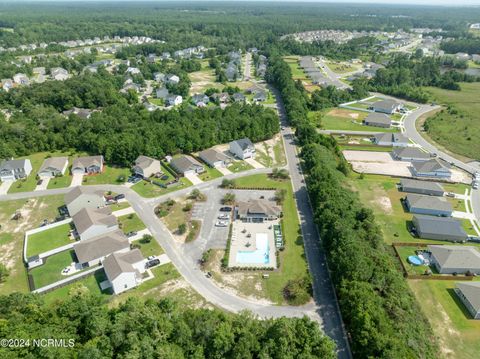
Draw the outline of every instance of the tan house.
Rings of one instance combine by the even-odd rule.
[[[71,169],[72,174],[95,174],[103,172],[104,161],[103,156],[99,155],[100,156],[89,156],[76,158],[73,162],[72,167],[72,171]]]
[[[152,176],[160,176],[163,174],[160,161],[150,157],[141,155],[137,158],[133,167],[134,173],[144,178],[148,178]]]

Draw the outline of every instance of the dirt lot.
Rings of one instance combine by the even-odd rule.
[[[335,116],[340,117],[347,118],[358,119],[359,117],[359,113],[355,112],[345,109],[336,108],[327,113],[327,115]]]

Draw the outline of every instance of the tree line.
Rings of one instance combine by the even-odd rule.
[[[8,296],[0,296],[0,338],[36,339],[40,338],[65,339],[67,344],[63,346],[38,347],[33,345],[9,348],[3,345],[0,349],[0,357],[5,358],[21,357],[26,358],[163,358],[167,359],[192,358],[315,358],[335,359],[335,345],[329,338],[322,334],[317,323],[305,318],[288,318],[259,320],[249,313],[229,314],[219,310],[189,309],[169,299],[153,300],[128,299],[125,303],[113,308],[106,307],[99,297],[91,295],[84,287],[75,287],[67,298],[52,305],[46,304],[40,296],[16,293]]]
[[[308,189],[314,211],[315,221],[319,227],[322,244],[326,250],[328,263],[343,319],[349,336],[354,357],[365,358],[438,358],[438,346],[430,326],[398,268],[394,257],[385,244],[381,231],[376,223],[372,211],[363,206],[357,195],[347,188],[345,176],[350,169],[333,138],[318,134],[307,118],[308,102],[304,94],[292,79],[289,66],[279,57],[271,56],[269,59],[268,80],[280,89],[290,121],[296,128],[296,132],[301,146],[304,172],[307,176]]]

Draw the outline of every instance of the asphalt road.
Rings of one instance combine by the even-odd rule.
[[[301,170],[301,166],[297,151],[294,134],[288,124],[286,114],[280,94],[274,88],[278,105],[278,111],[282,125],[285,129],[281,131],[284,140],[289,172],[291,177],[297,205],[307,261],[313,282],[313,295],[318,314],[322,319],[322,326],[325,333],[336,342],[339,358],[351,358],[352,356],[346,334],[337,300],[331,280],[326,257],[317,228],[314,222],[313,212],[303,174]]]
[[[334,72],[333,72],[323,60],[323,59],[319,58],[318,62],[319,62],[322,68],[326,75],[332,82],[337,88],[342,89],[350,88],[350,86],[344,83],[340,80],[341,76],[341,75]]]
[[[250,52],[247,52],[245,57],[244,76],[244,80],[246,81],[250,80],[251,76],[251,62],[252,56]]]

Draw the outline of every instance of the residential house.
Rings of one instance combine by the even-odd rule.
[[[68,110],[62,112],[63,115],[68,117],[69,116],[72,114],[73,114],[83,119],[88,119],[90,118],[93,111],[89,109],[73,107],[72,109]]]
[[[229,64],[225,70],[225,75],[228,81],[232,82],[236,80],[239,74],[238,73],[237,67],[233,64]]]
[[[4,160],[0,165],[0,181],[4,182],[9,181],[15,181],[18,179],[22,179],[28,177],[32,171],[32,167],[31,163],[29,159],[20,159],[16,160],[13,159],[9,160]]]
[[[192,103],[197,106],[202,106],[202,104],[205,105],[209,103],[209,97],[204,94],[196,94],[192,96]]]
[[[254,158],[256,153],[254,144],[253,144],[249,138],[244,138],[242,139],[241,139],[230,142],[229,147],[230,152],[240,159]]]
[[[117,230],[88,239],[77,242],[74,246],[74,250],[78,261],[83,267],[90,267],[101,264],[105,257],[113,253],[124,253],[130,251],[130,245],[129,241],[122,230]]]
[[[253,100],[256,102],[263,102],[267,100],[267,95],[266,91],[259,91],[254,95]]]
[[[431,252],[430,259],[431,264],[435,267],[440,274],[454,274],[452,273],[463,274],[470,272],[476,274],[480,274],[480,253],[474,246],[446,245],[430,245],[426,248]]]
[[[405,204],[407,208],[411,213],[448,217],[452,216],[453,209],[452,206],[448,200],[442,197],[424,195],[414,194],[408,194],[405,199]]]
[[[45,159],[43,163],[38,172],[38,176],[41,178],[52,178],[58,176],[60,176],[64,174],[68,166],[68,157],[52,157]]]
[[[153,75],[155,81],[158,82],[164,82],[166,76],[164,76],[166,75],[160,72],[155,72]]]
[[[392,100],[382,100],[374,103],[372,106],[373,111],[388,114],[392,114],[399,111],[403,108],[402,104],[396,101]]]
[[[142,281],[143,274],[146,271],[144,258],[138,248],[124,253],[114,253],[110,255],[103,261],[104,271],[114,293],[119,294],[127,290],[138,286]]]
[[[156,98],[162,99],[164,100],[168,98],[169,96],[169,90],[167,88],[163,87],[156,90]]]
[[[220,167],[226,167],[230,162],[231,164],[231,159],[227,156],[224,154],[212,148],[199,152],[199,158],[206,163],[211,167],[215,168]]]
[[[179,76],[172,74],[168,74],[167,76],[166,74],[165,81],[169,84],[177,84],[181,81],[180,80]]]
[[[69,74],[67,70],[59,67],[55,67],[57,68],[53,68],[50,70],[50,74],[53,80],[63,81],[69,78]]]
[[[103,172],[104,163],[103,156],[99,155],[100,156],[93,156],[79,157],[74,159],[71,170],[72,174],[97,174]]]
[[[406,147],[410,144],[409,140],[404,134],[400,133],[379,133],[375,135],[374,135],[372,140],[376,144],[380,146]]]
[[[96,209],[105,207],[105,199],[104,195],[102,191],[96,191],[92,192],[87,188],[81,186],[77,186],[65,194],[64,200],[70,216],[73,216],[81,210],[85,208]]]
[[[29,79],[25,74],[21,73],[18,73],[13,76],[13,82],[19,85],[29,85],[30,83]]]
[[[216,93],[212,95],[212,98],[215,100],[213,101],[217,101],[220,103],[228,103],[230,99],[230,97],[228,93],[222,92],[224,93]]]
[[[184,155],[179,157],[172,159],[170,163],[171,167],[178,173],[184,175],[199,173],[203,173],[205,170],[204,166],[198,161],[192,157],[188,155]]]
[[[32,71],[34,75],[44,75],[46,74],[46,70],[45,67],[34,67]]]
[[[435,196],[443,196],[445,191],[440,183],[435,182],[414,180],[410,179],[401,179],[399,189],[404,192],[415,193],[426,195]]]
[[[450,241],[453,242],[464,242],[468,238],[467,234],[463,228],[461,222],[455,219],[448,217],[448,218],[417,214],[413,216],[412,222],[419,238]]]
[[[134,173],[144,178],[148,178],[152,176],[159,176],[163,174],[161,167],[160,161],[156,159],[146,156],[140,155],[135,161],[133,168]]]
[[[454,290],[458,297],[463,303],[474,319],[480,319],[480,282],[457,282]]]
[[[449,168],[448,168],[442,163],[437,159],[431,159],[427,161],[413,161],[411,169],[414,176],[423,177],[432,177],[447,178],[451,177],[451,172]]]
[[[7,92],[12,88],[13,88],[14,84],[12,80],[10,79],[3,79],[1,80],[2,84],[2,89]]]
[[[244,102],[245,102],[246,98],[244,97],[246,96],[241,93],[237,93],[239,92],[232,94],[233,101],[237,103]]]
[[[138,68],[134,67],[128,67],[126,71],[126,73],[133,75],[137,75],[142,73],[141,72]]]
[[[167,101],[167,105],[170,106],[175,106],[180,105],[183,101],[183,100],[182,96],[178,95],[170,95],[172,96],[168,96]]]
[[[401,147],[393,149],[392,153],[392,157],[396,160],[407,161],[427,161],[431,159],[431,158],[430,154],[420,150],[419,148],[413,147]]]
[[[236,207],[237,218],[245,222],[265,222],[263,221],[278,219],[281,214],[281,209],[272,202],[264,199],[257,200],[250,200],[246,202],[239,202]]]
[[[90,208],[83,208],[73,215],[72,218],[74,224],[78,235],[82,241],[119,229],[117,218],[112,214],[112,210],[108,207],[94,209]]]
[[[375,112],[376,113],[370,113],[363,121],[366,126],[380,127],[383,128],[390,128],[392,122],[391,118],[387,115],[383,113],[379,113]]]

